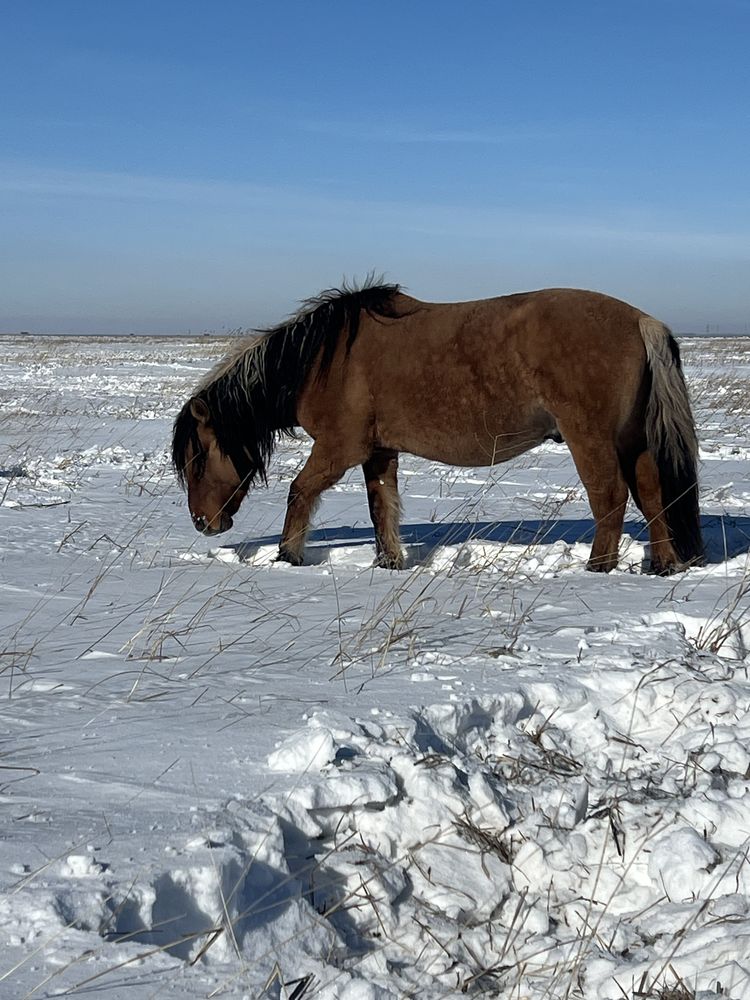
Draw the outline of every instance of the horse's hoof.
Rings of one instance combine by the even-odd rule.
[[[402,553],[395,557],[389,556],[381,552],[376,558],[374,564],[376,567],[390,570],[404,570],[404,558]]]
[[[303,565],[303,558],[301,554],[291,552],[287,550],[280,549],[274,561],[279,562],[285,562],[296,567]]]
[[[670,562],[652,561],[649,570],[651,574],[664,577],[670,576],[687,568],[683,565],[675,562]]]
[[[586,566],[586,570],[590,572],[601,573],[610,573],[617,565],[616,561],[606,560],[607,561],[597,560],[595,561],[589,560]]]

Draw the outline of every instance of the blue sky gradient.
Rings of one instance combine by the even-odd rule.
[[[356,2],[135,0],[15,0],[1,3],[0,76],[0,331],[161,333],[228,329],[275,323],[307,295],[375,269],[425,299],[473,298],[550,285],[590,286],[630,300],[682,330],[750,330],[750,73],[750,0],[680,0],[473,2],[435,0]]]

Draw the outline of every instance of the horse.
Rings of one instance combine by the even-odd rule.
[[[304,302],[296,315],[272,328],[255,332],[202,380],[173,422],[172,460],[196,530],[210,536],[227,530],[252,484],[267,481],[269,460],[280,438],[302,427],[313,440],[310,455],[290,487],[278,558],[300,566],[310,519],[319,497],[351,468],[361,464],[375,536],[377,566],[403,569],[397,472],[400,452],[458,466],[489,466],[509,460],[549,439],[566,443],[586,491],[596,526],[587,569],[606,573],[615,567],[629,492],[648,523],[652,572],[665,575],[703,561],[698,505],[696,433],[676,339],[662,322],[622,301],[594,291],[554,288],[467,302],[426,303],[406,294],[399,285],[370,281],[362,285],[330,289]]]

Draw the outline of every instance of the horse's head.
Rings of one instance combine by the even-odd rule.
[[[190,515],[196,530],[207,535],[217,534],[232,528],[233,517],[247,493],[251,474],[244,452],[233,459],[220,448],[211,420],[211,413],[205,400],[197,395],[188,402],[176,420],[173,443],[173,460],[178,477],[187,490]]]

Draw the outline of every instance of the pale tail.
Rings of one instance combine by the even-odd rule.
[[[644,315],[639,320],[640,331],[646,350],[651,377],[651,388],[646,415],[646,435],[649,450],[655,458],[659,474],[663,503],[673,544],[681,561],[685,564],[702,563],[704,554],[699,517],[697,473],[698,446],[694,422],[680,360],[679,346],[667,327],[652,317]]]

